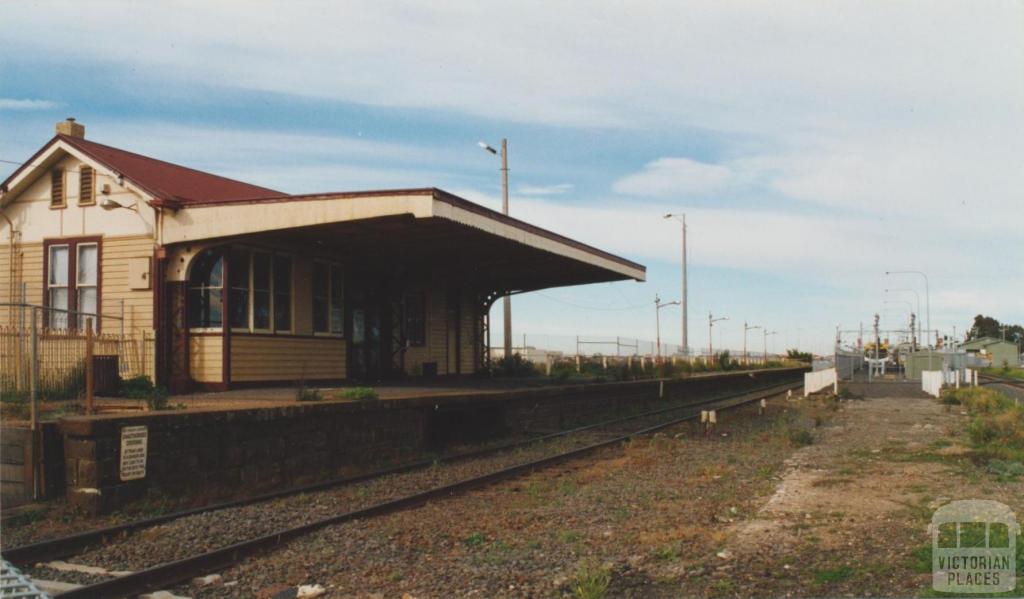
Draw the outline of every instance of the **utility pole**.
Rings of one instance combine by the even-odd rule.
[[[687,295],[687,228],[685,214],[665,214],[664,219],[674,218],[680,221],[681,225],[681,337],[682,351],[685,357],[689,355],[688,336],[688,318]]]
[[[660,298],[657,294],[655,298],[656,316],[656,332],[657,356],[660,362],[662,355],[660,336],[660,310],[665,307],[672,305],[679,305],[680,301],[673,301],[665,303],[661,303]]]
[[[509,186],[508,179],[507,142],[507,138],[502,138],[501,143],[502,198],[502,209],[504,215],[509,215]],[[511,358],[512,342],[511,301],[510,295],[506,294],[503,299],[503,314],[504,318],[503,327],[504,349],[506,358]]]
[[[745,320],[744,325],[744,345],[743,354],[744,366],[748,366],[747,337],[747,331],[762,328],[761,325],[749,326]]]
[[[713,323],[724,320],[728,320],[728,317],[713,318],[712,314],[709,310],[708,318],[709,326],[709,363],[713,365],[715,360],[714,361],[713,344]]]
[[[480,147],[493,155],[499,155],[501,162],[502,190],[502,214],[509,215],[509,197],[507,147],[507,139],[502,137],[500,152],[482,141],[477,143]],[[511,300],[510,295],[506,293],[503,298],[503,313],[504,319],[503,323],[504,355],[506,359],[511,358],[512,352]]]
[[[764,334],[763,339],[764,365],[766,369],[768,366],[767,339],[768,336],[777,334],[777,331],[768,332],[766,328],[762,328]]]

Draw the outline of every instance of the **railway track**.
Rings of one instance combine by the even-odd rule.
[[[230,566],[244,558],[331,525],[393,513],[553,465],[696,418],[702,408],[728,409],[799,387],[798,381],[723,395],[696,402],[687,402],[508,444],[449,456],[439,461],[427,460],[357,476],[161,516],[6,550],[3,558],[23,566],[76,555],[75,562],[116,565],[116,575],[60,593],[60,597],[121,597],[154,590]],[[198,548],[179,543],[167,548],[162,531],[177,526],[187,530],[203,530]],[[245,522],[244,531],[235,531],[223,523]],[[139,563],[139,554],[156,563]],[[440,463],[453,470],[441,470]],[[275,516],[264,521],[267,512]]]
[[[1024,382],[1023,380],[984,374],[979,376],[979,380],[981,384],[998,384],[1005,385],[1017,388],[1024,389]]]

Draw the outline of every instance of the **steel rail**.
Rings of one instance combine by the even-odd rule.
[[[641,418],[704,405],[751,393],[761,393],[783,385],[773,384],[746,390],[742,392],[721,394],[709,399],[684,403],[623,417],[590,424],[540,436],[435,458],[429,458],[356,475],[323,481],[306,485],[179,511],[75,534],[55,539],[45,540],[0,551],[5,559],[16,565],[27,566],[40,561],[49,561],[69,556],[83,549],[115,537],[193,515],[259,503],[299,494],[321,491],[332,488],[350,485],[385,476],[404,473],[431,466],[437,463],[451,463],[481,457],[594,429]]]
[[[124,576],[110,579],[59,594],[62,599],[108,599],[138,594],[163,588],[203,573],[226,568],[259,551],[282,544],[328,526],[392,513],[420,505],[434,499],[447,497],[571,459],[691,420],[700,415],[698,410],[685,416],[568,451],[448,484],[381,503],[233,544],[198,555],[155,566]],[[725,410],[766,397],[764,393],[752,390],[732,397],[751,395],[755,397],[730,401],[723,399],[713,404]],[[786,390],[802,386],[802,382],[794,382],[769,395],[776,395]]]
[[[986,374],[979,374],[979,385],[984,385],[1001,384],[1020,388],[1024,388],[1024,380],[1002,377]]]

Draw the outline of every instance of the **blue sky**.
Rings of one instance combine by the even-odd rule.
[[[0,160],[24,160],[51,136],[54,122],[72,114],[87,126],[90,139],[294,193],[434,185],[494,207],[500,194],[497,161],[475,144],[509,138],[513,214],[648,265],[649,280],[550,290],[515,298],[514,331],[533,344],[538,335],[654,338],[654,294],[671,301],[679,296],[678,226],[661,218],[665,212],[687,212],[690,225],[690,344],[707,346],[707,311],[731,317],[716,326],[714,344],[740,348],[744,320],[780,331],[771,343],[827,352],[837,325],[853,329],[877,312],[893,327],[906,319],[908,293],[886,296],[885,287],[924,289],[918,277],[885,278],[885,269],[923,270],[930,275],[932,326],[948,334],[980,312],[1008,321],[1024,322],[1024,3],[841,3],[671,2],[505,3],[468,2],[422,3],[22,3],[6,6],[7,31],[0,41]],[[678,310],[663,309],[663,339],[679,340]],[[3,176],[15,167],[0,162]]]

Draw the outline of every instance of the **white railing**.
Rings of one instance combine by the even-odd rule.
[[[837,371],[834,367],[828,369],[804,374],[804,396],[806,397],[811,393],[821,390],[831,385],[835,393],[838,393],[838,380]]]
[[[921,376],[922,386],[922,390],[932,396],[938,398],[940,395],[942,387],[945,381],[945,376],[944,371],[939,370],[937,371],[922,371]]]

